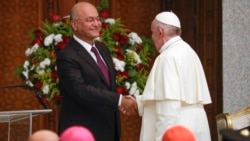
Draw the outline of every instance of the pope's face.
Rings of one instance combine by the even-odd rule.
[[[161,45],[161,38],[159,29],[156,24],[156,22],[154,19],[151,25],[151,30],[152,34],[151,37],[154,43],[154,45],[157,51],[159,51],[161,47],[162,43]]]

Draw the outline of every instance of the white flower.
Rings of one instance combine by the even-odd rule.
[[[34,70],[35,69],[35,65],[33,64],[31,68],[30,69],[30,70]]]
[[[131,95],[139,95],[139,90],[137,88],[137,84],[138,83],[134,82],[131,87],[129,93]]]
[[[123,72],[125,69],[125,62],[123,61],[118,60],[120,59],[114,58],[113,59],[114,65],[116,70],[119,71]]]
[[[49,85],[45,85],[42,89],[43,94],[48,94],[49,92]]]
[[[62,34],[58,34],[53,37],[55,41],[55,45],[59,42],[63,41],[62,36]]]
[[[30,48],[27,48],[25,52],[25,54],[27,57],[37,50],[39,47],[39,45],[37,43],[35,44]]]
[[[40,66],[41,68],[45,68],[45,67],[50,65],[50,59],[49,58],[45,58],[44,61],[40,62]]]
[[[116,40],[115,45],[118,46],[119,44],[118,40],[117,42]]]
[[[37,43],[33,45],[31,49],[32,53],[35,52],[36,52],[36,51],[39,47],[39,45]]]
[[[115,20],[112,18],[108,18],[103,22],[107,23],[112,24],[110,25],[115,24]]]
[[[32,54],[32,52],[31,48],[27,48],[25,52],[25,54],[27,57]]]
[[[29,72],[30,71],[26,70],[22,72],[23,76],[27,79],[29,79],[29,74],[28,76]]]
[[[61,22],[57,22],[52,24],[56,27],[58,27],[63,24]]]
[[[131,54],[132,57],[133,55],[133,64],[136,65],[141,63],[142,62],[139,56],[135,51],[128,49],[126,49],[126,55],[127,53],[129,57]],[[129,54],[130,54],[130,55],[129,55]]]
[[[45,73],[45,70],[39,67],[36,67],[36,72],[37,74],[41,74]]]
[[[23,65],[24,69],[27,70],[29,65],[30,65],[29,61],[27,60],[26,60]]]
[[[28,86],[33,87],[35,85],[29,80],[27,80],[26,83]]]
[[[129,82],[125,82],[125,86],[127,90],[128,89],[130,88],[130,83]]]
[[[52,44],[53,40],[53,38],[55,35],[56,34],[51,34],[47,36],[44,40],[44,45],[46,46],[50,46],[48,45]]]
[[[140,95],[140,91],[139,90],[135,90],[137,91],[132,95]]]
[[[128,33],[129,40],[130,38],[129,43],[133,45],[136,44],[134,43],[141,44],[142,43],[142,39],[139,37],[137,33],[133,32],[132,31],[129,35]]]

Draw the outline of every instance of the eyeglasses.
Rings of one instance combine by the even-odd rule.
[[[95,17],[97,18],[91,17],[89,17],[85,19],[81,18],[76,18],[72,20],[84,20],[85,22],[89,22],[90,23],[96,21],[101,22],[102,20],[102,18],[100,17]]]

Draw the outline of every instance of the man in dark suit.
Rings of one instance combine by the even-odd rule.
[[[71,19],[71,24],[74,34],[68,45],[62,50],[60,52],[57,57],[57,69],[59,77],[59,85],[60,91],[63,97],[59,119],[59,135],[67,128],[74,125],[81,125],[89,129],[93,134],[96,140],[97,141],[119,141],[121,133],[119,111],[119,107],[125,108],[128,111],[127,114],[136,114],[136,103],[131,97],[127,98],[115,92],[116,90],[116,74],[110,52],[107,47],[100,43],[94,41],[95,38],[99,36],[101,28],[101,20],[96,9],[92,4],[85,2],[80,2],[73,6],[70,17]],[[105,62],[104,66],[109,71],[104,75],[98,64],[100,59]],[[96,52],[91,51],[93,46],[96,50]]]

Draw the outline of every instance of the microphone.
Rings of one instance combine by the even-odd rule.
[[[44,102],[40,93],[38,90],[34,89],[36,98],[37,98],[40,103],[43,107],[45,109],[49,109],[48,105]]]
[[[16,84],[14,85],[0,85],[0,88],[8,88],[21,87],[30,87],[26,84]]]
[[[34,88],[31,89],[33,89],[36,97],[41,105],[42,105],[44,109],[49,109],[48,105],[44,102],[41,95],[39,91]],[[29,86],[26,84],[15,84],[13,85],[0,85],[0,88],[14,88],[19,87],[28,88],[32,88]]]

